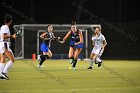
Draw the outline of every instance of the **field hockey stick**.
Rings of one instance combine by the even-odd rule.
[[[15,33],[17,37],[18,36],[21,35],[22,31],[23,30],[19,30]]]
[[[68,46],[70,45],[65,42],[66,41],[60,40],[60,37],[56,37],[56,39],[55,40],[61,44],[63,44],[67,46]]]
[[[72,46],[70,47],[74,47],[76,45],[71,45],[68,43],[66,43],[66,41],[55,40],[61,44],[65,45],[69,47]]]

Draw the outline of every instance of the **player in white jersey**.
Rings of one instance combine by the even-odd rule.
[[[104,36],[104,35],[101,34],[101,30],[100,27],[96,27],[95,32],[95,33],[92,38],[93,44],[93,48],[90,55],[90,61],[89,59],[90,67],[89,65],[88,69],[92,69],[93,67],[93,61],[94,63],[97,59],[98,63],[98,67],[102,66],[101,65],[102,60],[98,57],[101,56],[102,52],[103,54],[104,49],[107,44],[106,40]]]
[[[13,38],[15,39],[16,38],[16,34],[12,35],[10,35],[10,32],[9,27],[12,22],[12,16],[10,15],[6,15],[4,18],[4,25],[1,26],[0,31],[0,58],[1,56],[0,63],[0,79],[3,79],[8,80],[9,78],[7,75],[8,71],[12,66],[14,62],[14,56],[12,50],[10,48],[10,44],[9,46],[10,40],[8,39]],[[6,57],[10,60],[6,63],[5,64]]]

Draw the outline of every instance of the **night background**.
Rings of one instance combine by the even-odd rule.
[[[9,15],[10,13],[13,17],[13,24],[11,25],[24,24],[70,24],[72,20],[74,20],[79,24],[101,24],[102,28],[102,32],[105,36],[108,43],[108,44],[104,53],[104,59],[140,59],[140,39],[139,41],[140,35],[140,9],[139,5],[138,0],[0,0],[0,25],[4,24],[3,23],[3,16],[8,13]],[[12,30],[12,25],[11,28]]]
[[[13,22],[10,28],[11,34],[21,31],[22,32],[15,40],[11,39],[11,49],[14,51],[15,61],[13,65],[13,60],[2,60],[5,55],[0,58],[0,93],[140,93],[140,5],[139,0],[0,0],[0,26],[3,25],[3,19],[4,15],[9,14],[13,15]],[[39,56],[41,53],[41,51],[37,51],[41,42],[37,43],[40,39],[39,35],[45,32],[48,24],[53,24],[55,36],[60,36],[62,39],[70,29],[70,25],[73,20],[75,20],[77,24],[77,27],[81,29],[84,39],[84,47],[80,54],[78,58],[76,67],[72,66],[76,62],[75,58],[72,62],[68,59],[69,45],[70,37],[64,44],[60,44],[57,40],[52,41],[51,51],[53,55],[51,59],[46,58],[46,59],[40,67]],[[92,48],[92,43],[91,38],[93,34],[91,27],[96,24],[100,24],[102,33],[105,37],[107,41],[107,45],[103,54],[101,57],[101,61],[99,62],[93,58],[93,60],[89,58]],[[6,79],[2,76],[7,75],[11,79]],[[81,24],[83,26],[80,28]]]

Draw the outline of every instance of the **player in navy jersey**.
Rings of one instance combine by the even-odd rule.
[[[42,65],[45,60],[48,59],[52,57],[52,53],[50,49],[51,44],[51,40],[55,40],[56,38],[53,33],[53,26],[52,25],[48,25],[47,30],[46,32],[40,35],[40,37],[43,41],[40,47],[40,48],[43,53],[44,54],[40,55],[40,57],[38,66],[40,69]],[[57,40],[59,38],[58,36]]]
[[[72,65],[73,66],[68,69],[72,69],[76,70],[76,66],[78,57],[80,53],[81,52],[83,47],[84,47],[83,40],[83,35],[81,31],[79,31],[81,30],[77,28],[76,23],[74,20],[71,25],[71,29],[66,35],[63,39],[64,40],[60,43],[64,43],[67,39],[70,35],[71,36],[71,40],[69,46],[70,46],[69,51],[68,57],[72,60],[70,61]]]

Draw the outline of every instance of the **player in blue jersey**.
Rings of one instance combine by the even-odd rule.
[[[71,40],[69,46],[70,46],[69,51],[68,57],[71,59],[72,68],[71,66],[69,69],[73,69],[76,70],[76,66],[78,57],[80,53],[81,52],[83,47],[84,47],[83,40],[83,35],[81,31],[79,31],[81,30],[77,28],[76,23],[74,20],[71,25],[71,29],[66,35],[63,39],[64,40],[60,43],[64,43],[66,41],[69,36],[71,36]]]
[[[38,66],[40,69],[42,65],[45,60],[51,58],[52,57],[52,53],[50,49],[51,44],[51,40],[55,40],[56,38],[53,33],[53,26],[52,25],[48,25],[47,30],[46,32],[40,35],[40,37],[43,41],[40,47],[40,48],[43,53],[44,54],[40,55],[40,57]],[[57,37],[57,39],[58,39],[58,38]]]

